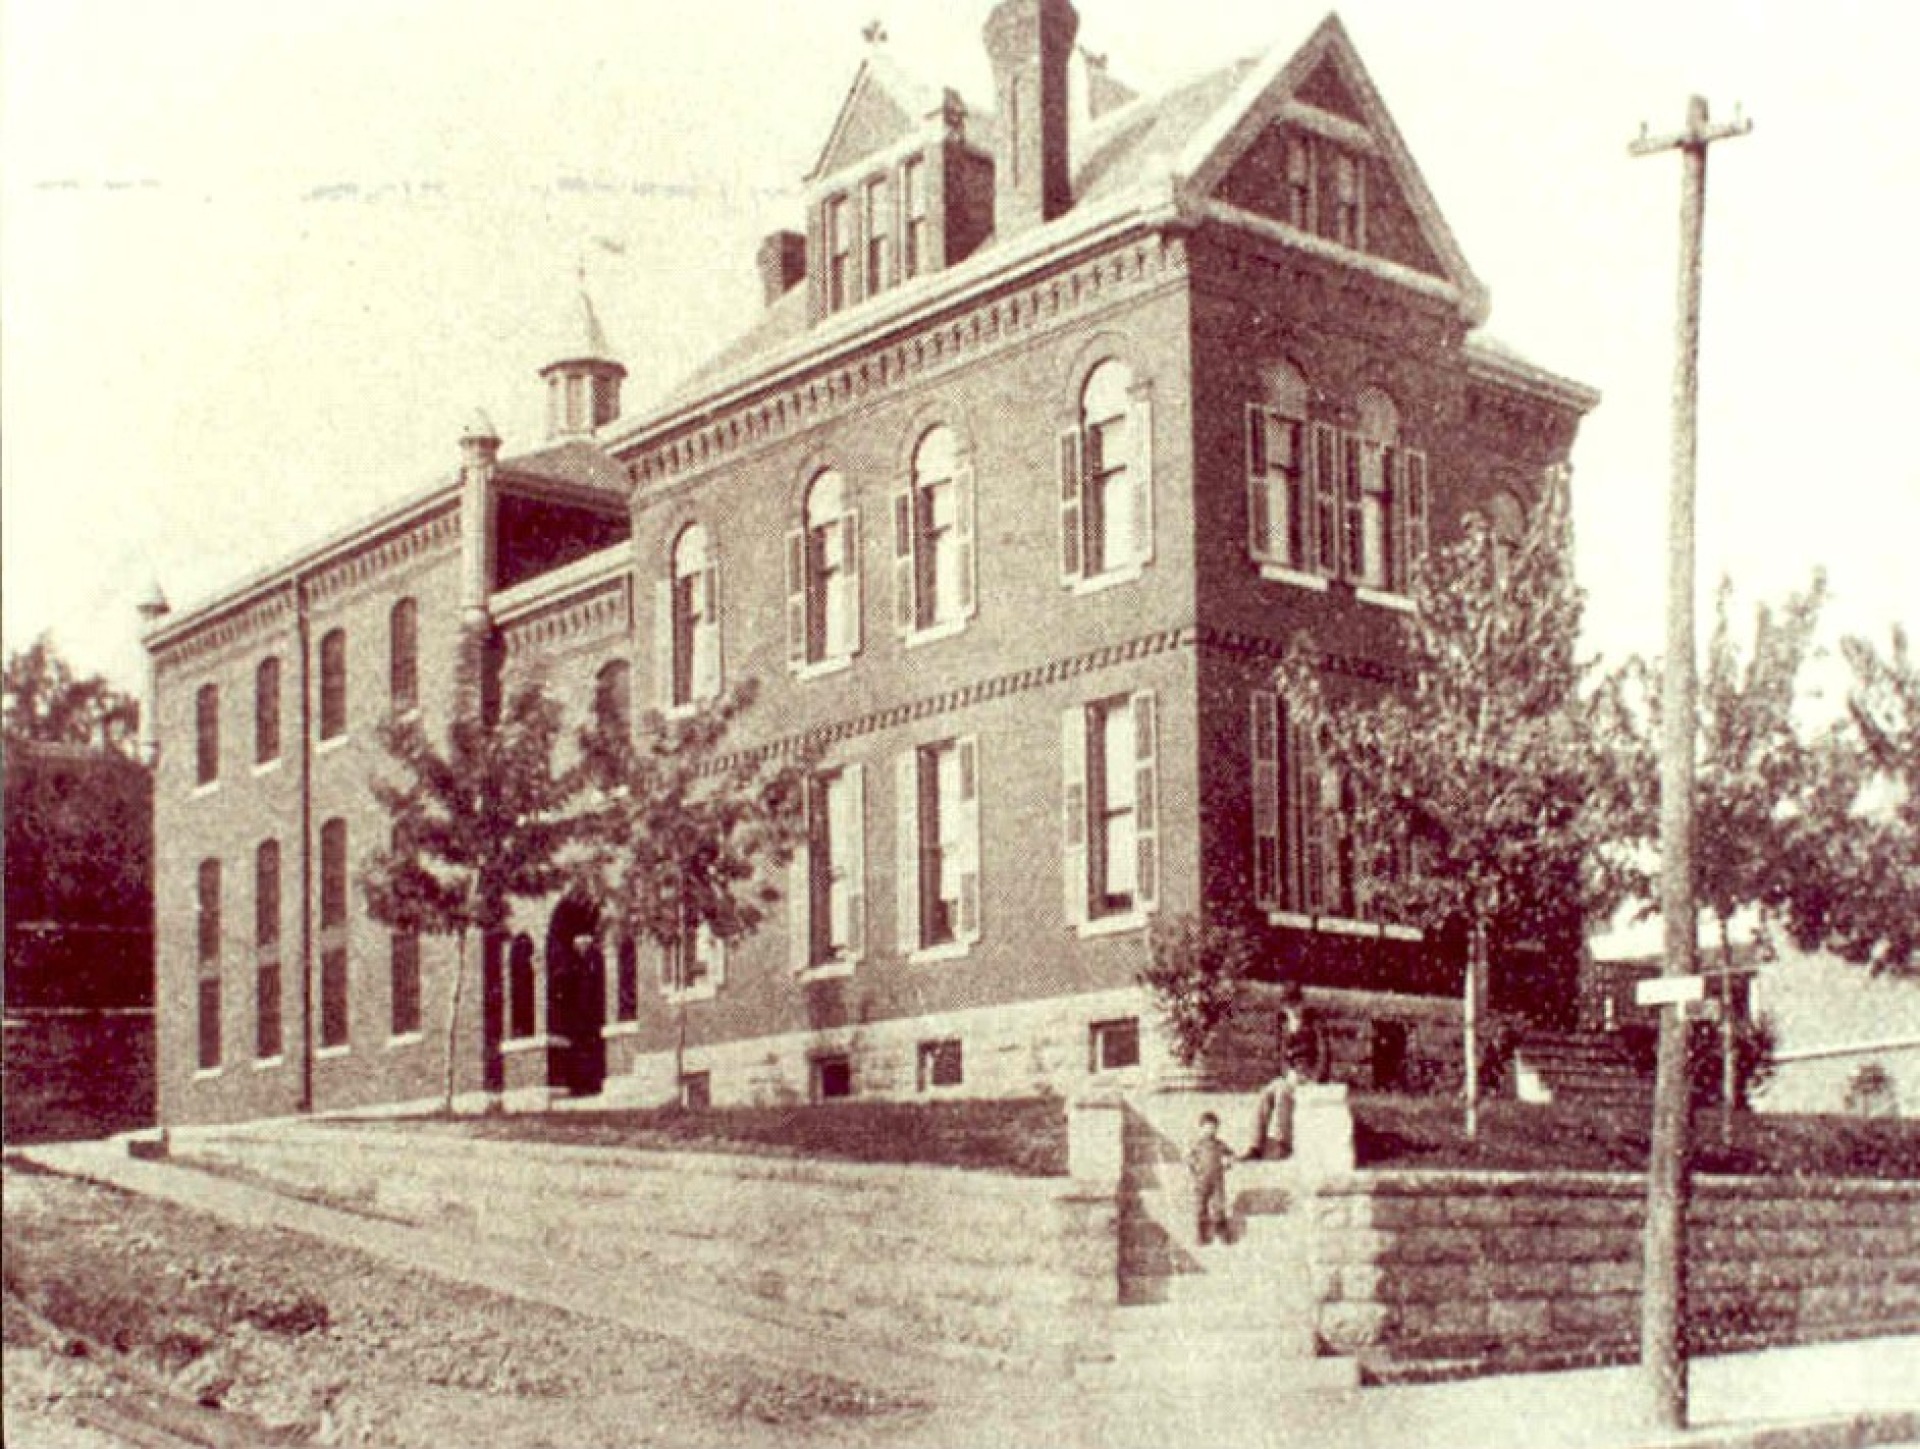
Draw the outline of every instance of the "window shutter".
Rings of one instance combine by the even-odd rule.
[[[1159,895],[1157,732],[1156,700],[1153,691],[1139,691],[1131,697],[1136,763],[1135,827],[1137,854],[1136,903],[1141,910],[1152,910],[1157,906]]]
[[[971,618],[977,613],[977,547],[975,478],[971,467],[962,467],[956,471],[953,485],[955,490],[956,580],[962,618]]]
[[[850,509],[842,517],[839,530],[842,550],[841,564],[845,581],[844,653],[851,655],[860,652],[863,646],[863,586],[860,517],[858,510]]]
[[[786,614],[786,653],[789,667],[799,667],[807,661],[807,540],[804,528],[787,531],[785,556]]]
[[[1129,475],[1134,496],[1134,520],[1133,559],[1142,564],[1151,562],[1154,551],[1154,504],[1152,407],[1151,400],[1143,397],[1133,401],[1130,418],[1132,452]]]
[[[1280,904],[1279,867],[1279,801],[1278,698],[1272,691],[1256,690],[1251,695],[1252,814],[1254,845],[1253,874],[1255,903],[1263,908],[1275,908]]]
[[[1082,436],[1078,426],[1061,431],[1058,442],[1061,581],[1069,584],[1077,582],[1084,574],[1083,494],[1084,478]]]
[[[1325,575],[1334,576],[1339,573],[1341,460],[1344,452],[1342,435],[1328,423],[1316,422],[1311,427],[1312,501],[1312,520],[1307,532],[1312,550],[1312,568]]]
[[[912,633],[918,621],[916,556],[917,524],[915,517],[915,492],[911,480],[893,496],[893,591],[895,608],[894,623],[896,633],[903,636]]]
[[[1087,821],[1087,728],[1084,708],[1072,707],[1062,713],[1063,839],[1062,863],[1065,914],[1068,925],[1077,926],[1086,921],[1089,899]]]
[[[1358,583],[1365,580],[1363,479],[1362,475],[1363,449],[1380,445],[1364,442],[1355,436],[1344,436],[1342,440],[1340,476],[1342,506],[1340,511],[1341,575]]]
[[[723,631],[721,577],[717,552],[710,542],[709,562],[702,578],[704,593],[704,623],[705,646],[702,656],[705,662],[704,688],[699,690],[702,698],[716,698],[722,691],[724,680]]]
[[[1403,591],[1411,591],[1414,569],[1425,558],[1429,544],[1428,517],[1428,470],[1426,454],[1417,450],[1403,450],[1403,477],[1396,499],[1404,492],[1401,559]]]
[[[920,919],[920,898],[921,894],[918,749],[909,749],[896,758],[896,845],[897,943],[902,955],[918,949],[922,942]]]
[[[675,640],[673,599],[674,581],[670,575],[656,581],[654,604],[654,694],[656,707],[664,712],[674,704],[672,688],[675,668]]]
[[[803,788],[803,839],[795,850],[788,867],[788,939],[790,968],[796,972],[805,971],[812,963],[812,841],[816,827],[816,816],[820,808],[819,781],[808,778]]]
[[[1272,525],[1268,485],[1268,460],[1266,454],[1266,414],[1264,408],[1249,404],[1245,410],[1248,523],[1248,552],[1253,561],[1260,562],[1272,557],[1271,547]]]
[[[969,736],[957,741],[959,777],[959,832],[961,864],[959,879],[959,915],[956,933],[963,942],[977,941],[982,935],[980,887],[980,819],[977,738]]]
[[[846,843],[844,872],[847,883],[847,914],[846,955],[856,962],[864,957],[866,946],[866,901],[864,767],[858,763],[843,767],[842,776],[848,792],[847,813],[851,826]]]
[[[1315,916],[1324,912],[1327,859],[1324,812],[1321,807],[1322,776],[1317,749],[1309,731],[1297,723],[1289,723],[1291,805],[1296,813],[1299,852],[1298,859],[1299,886],[1296,904],[1299,909]]]
[[[1278,509],[1273,510],[1281,515],[1278,525],[1282,532],[1283,561],[1298,567],[1305,567],[1310,554],[1314,511],[1311,504],[1304,450],[1306,425],[1296,419],[1282,419],[1281,426],[1287,449],[1287,457],[1281,470],[1285,479]]]
[[[1283,749],[1281,772],[1284,787],[1281,800],[1284,834],[1282,904],[1296,910],[1308,910],[1310,896],[1307,860],[1312,810],[1306,786],[1309,776],[1310,763],[1303,732],[1290,712],[1276,698],[1276,706],[1282,731],[1278,737]]]

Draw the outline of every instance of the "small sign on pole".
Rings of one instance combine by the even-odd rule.
[[[1698,974],[1676,976],[1657,976],[1637,982],[1635,989],[1635,1003],[1641,1006],[1679,1005],[1703,1000],[1705,993],[1705,976]]]

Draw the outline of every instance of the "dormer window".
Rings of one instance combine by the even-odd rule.
[[[868,180],[863,189],[863,231],[865,239],[865,295],[873,296],[891,284],[892,241],[891,188],[887,177],[883,175]]]
[[[839,311],[851,302],[852,237],[846,196],[834,196],[825,204],[825,224],[828,258],[827,311]]]
[[[920,274],[927,262],[928,222],[928,203],[924,160],[916,155],[907,159],[902,170],[904,227],[902,269],[903,279],[910,279]]]

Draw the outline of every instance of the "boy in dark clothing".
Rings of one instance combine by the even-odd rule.
[[[1216,1234],[1223,1242],[1228,1240],[1229,1223],[1224,1176],[1235,1155],[1218,1136],[1219,1122],[1218,1116],[1209,1110],[1199,1118],[1200,1133],[1187,1153],[1187,1161],[1194,1183],[1196,1210],[1197,1241],[1202,1245],[1208,1244]]]
[[[1283,996],[1283,1009],[1277,1025],[1277,1043],[1280,1066],[1278,1075],[1260,1092],[1247,1157],[1288,1157],[1292,1149],[1293,1099],[1297,1086],[1327,1080],[1329,1063],[1326,1045],[1318,1027],[1305,1012],[1300,993],[1294,987]]]

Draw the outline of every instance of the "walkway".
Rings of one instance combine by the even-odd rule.
[[[983,1372],[910,1353],[879,1356],[871,1346],[756,1316],[734,1301],[724,1306],[677,1296],[657,1281],[624,1283],[504,1245],[342,1211],[191,1169],[128,1157],[123,1142],[33,1147],[23,1155],[49,1168],[170,1201],[236,1224],[284,1228],[362,1251],[391,1264],[687,1341],[706,1352],[734,1353],[928,1399],[936,1412],[901,1434],[902,1449],[994,1443],[1050,1443],[1068,1449],[1130,1449],[1203,1442],[1218,1449],[1443,1449],[1453,1445],[1492,1449],[1649,1449],[1670,1444],[1731,1449],[1831,1449],[1864,1444],[1920,1444],[1920,1336],[1748,1353],[1698,1360],[1693,1367],[1693,1432],[1676,1437],[1653,1434],[1636,1425],[1637,1370],[1619,1368],[1310,1394],[1279,1422],[1264,1409],[1166,1387],[1136,1385],[1112,1399],[1052,1381]]]

